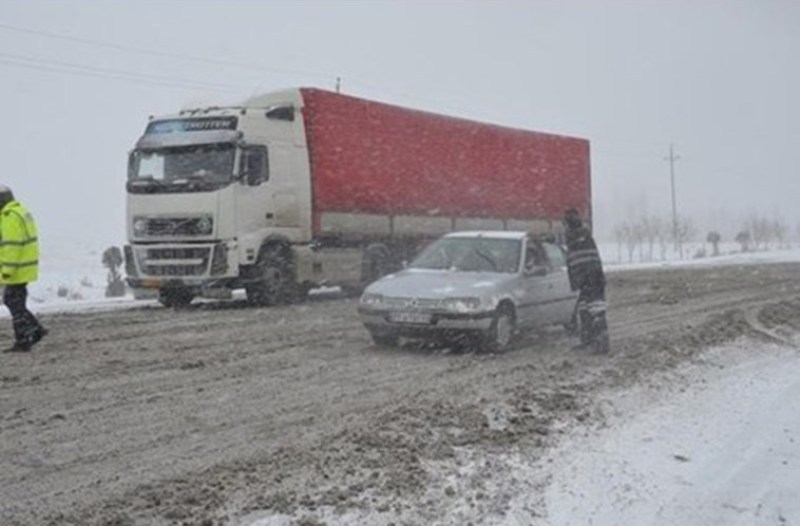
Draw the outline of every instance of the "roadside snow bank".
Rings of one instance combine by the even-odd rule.
[[[545,495],[548,525],[586,524],[600,526],[639,524],[666,525],[755,525],[800,524],[800,411],[796,410],[800,392],[800,356],[796,349],[751,343],[711,350],[704,358],[711,366],[685,368],[686,382],[676,394],[640,389],[615,402],[616,416],[609,421],[610,427],[565,442],[553,453],[551,467],[553,479]]]

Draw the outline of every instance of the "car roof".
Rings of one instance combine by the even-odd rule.
[[[453,232],[445,235],[444,237],[451,238],[456,237],[475,238],[480,237],[502,239],[511,239],[520,240],[527,237],[528,233],[524,231],[501,231],[486,230],[482,231],[473,231]]]

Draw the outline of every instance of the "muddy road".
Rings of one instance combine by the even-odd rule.
[[[646,382],[655,373],[698,358],[702,348],[746,335],[779,341],[782,331],[800,328],[800,263],[620,272],[609,274],[610,320],[613,355],[599,356],[569,349],[574,342],[560,328],[523,335],[515,349],[500,356],[474,352],[460,354],[411,343],[397,349],[375,348],[357,318],[354,299],[330,298],[279,308],[251,308],[237,302],[195,305],[176,311],[150,306],[118,311],[43,316],[51,335],[29,355],[0,355],[0,524],[12,526],[67,525],[235,525],[252,523],[313,525],[334,524],[330,517],[369,518],[371,524],[485,524],[502,517],[510,497],[521,488],[502,460],[509,452],[523,452],[532,463],[574,426],[598,425],[604,417],[596,393]],[[9,320],[4,320],[4,338],[10,338]]]

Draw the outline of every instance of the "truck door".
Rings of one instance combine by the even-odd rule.
[[[272,197],[269,186],[270,176],[268,148],[263,145],[248,145],[241,150],[240,167],[241,180],[235,187],[236,201],[236,234],[244,245],[249,245],[248,238],[258,238],[259,243],[264,236],[264,231],[274,226],[274,215]]]

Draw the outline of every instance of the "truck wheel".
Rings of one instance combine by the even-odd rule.
[[[364,250],[362,254],[361,275],[361,283],[366,285],[391,272],[391,258],[389,250],[385,244],[369,244]]]
[[[302,283],[298,283],[294,288],[294,293],[292,297],[292,302],[297,303],[302,303],[307,301],[309,297],[309,291],[315,287],[309,282],[304,282]]]
[[[194,294],[187,290],[183,289],[160,289],[158,297],[158,301],[164,306],[168,308],[180,308],[188,306],[194,298]]]
[[[394,333],[390,332],[376,331],[369,331],[371,337],[375,344],[379,346],[390,347],[395,347],[398,345],[399,339],[398,335]]]
[[[516,328],[516,322],[513,307],[506,304],[501,304],[496,311],[490,328],[484,339],[484,348],[490,352],[501,353],[509,349],[513,341]]]
[[[256,280],[245,287],[247,298],[250,303],[260,306],[266,306],[290,302],[296,287],[295,274],[291,250],[287,245],[268,245],[261,251],[256,266]]]

